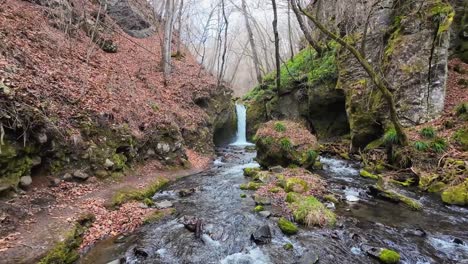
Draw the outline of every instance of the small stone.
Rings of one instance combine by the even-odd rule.
[[[167,200],[163,200],[163,201],[155,203],[155,207],[159,209],[166,209],[172,207],[173,207],[173,203],[172,202]]]
[[[107,169],[109,169],[113,167],[114,165],[114,161],[113,163],[110,159],[106,159],[104,165]]]
[[[60,185],[61,181],[61,179],[53,177],[48,177],[49,182],[49,186],[54,187],[56,187]]]
[[[77,178],[81,180],[85,180],[89,178],[89,175],[86,173],[80,170],[76,170],[73,174],[73,177]]]
[[[453,241],[453,243],[460,245],[464,245],[464,244],[463,240],[462,240],[458,238],[454,238]]]
[[[261,211],[260,210],[259,215],[265,218],[267,218],[271,216],[271,212],[267,211]]]
[[[192,189],[183,189],[179,190],[178,195],[181,197],[187,197],[191,195],[196,192],[195,188],[190,188]]]
[[[73,179],[73,176],[69,173],[65,173],[62,177],[63,180],[65,181],[69,181]]]
[[[156,154],[156,153],[154,149],[148,149],[146,154],[148,155],[146,156],[152,157],[150,156],[155,156]]]
[[[32,177],[30,176],[24,176],[20,178],[20,186],[23,187],[27,187],[32,184]]]
[[[284,171],[284,168],[281,166],[272,166],[274,167],[270,167],[269,170],[274,173],[280,173]]]
[[[42,158],[40,156],[36,156],[32,158],[31,161],[31,165],[33,166],[37,166],[41,164],[42,162]]]

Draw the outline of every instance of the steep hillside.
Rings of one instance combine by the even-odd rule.
[[[192,149],[200,153],[209,154],[213,149],[213,137],[218,128],[235,123],[234,108],[229,87],[218,87],[215,78],[205,72],[186,51],[182,57],[173,60],[173,76],[165,83],[160,68],[161,54],[159,20],[153,16],[145,1],[111,1],[107,4],[91,1],[42,0],[32,1],[2,0],[0,6],[0,109],[0,191],[6,191],[16,187],[22,177],[30,175],[35,182],[35,174],[51,174],[58,177],[68,172],[78,177],[119,175],[126,168],[134,162],[145,159],[157,159],[162,165],[179,166],[189,166],[185,149]]]

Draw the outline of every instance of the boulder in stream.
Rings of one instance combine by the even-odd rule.
[[[377,259],[382,263],[387,264],[395,264],[399,262],[400,261],[400,257],[399,253],[393,250],[387,249],[385,248],[375,247],[367,245],[362,245],[362,250],[368,254],[368,255]]]
[[[269,225],[264,225],[256,230],[251,236],[251,240],[252,240],[257,244],[267,244],[271,242],[272,236],[271,231]]]
[[[318,146],[316,137],[309,132],[303,125],[290,121],[285,120],[283,121],[271,121],[264,124],[262,126],[257,132],[255,139],[257,150],[257,160],[260,165],[267,168],[279,165],[286,167],[294,165],[306,168],[312,168],[318,156],[317,152]]]

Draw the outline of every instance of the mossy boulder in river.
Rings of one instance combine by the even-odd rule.
[[[464,180],[466,181],[458,185],[447,188],[446,190],[442,192],[442,196],[441,196],[444,203],[458,205],[464,206],[468,205],[468,178]]]
[[[279,165],[286,167],[294,165],[306,168],[312,168],[318,155],[317,152],[318,146],[316,137],[309,132],[303,125],[290,121],[271,121],[262,125],[255,137],[255,141],[257,149],[257,160],[262,167],[269,167]]]

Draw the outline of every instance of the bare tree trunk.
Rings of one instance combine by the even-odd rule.
[[[288,35],[289,39],[290,57],[291,61],[294,61],[294,55],[295,57],[294,50],[292,37],[291,26],[291,7],[289,1],[288,4],[287,10],[288,28]]]
[[[161,63],[162,65],[165,82],[167,82],[172,70],[171,63],[172,40],[173,26],[174,18],[173,20],[175,8],[174,5],[174,0],[167,0],[166,4],[165,13],[166,15],[164,23],[164,39],[162,57]]]
[[[299,25],[304,35],[304,36],[308,42],[312,47],[318,54],[320,57],[323,53],[323,50],[321,46],[314,40],[311,33],[307,27],[298,8],[297,0],[290,0],[291,6],[296,16]]]
[[[307,12],[299,5],[300,11],[305,15],[325,34],[332,39],[336,41],[350,52],[351,52],[371,78],[373,82],[377,87],[379,89],[388,105],[390,113],[390,119],[394,127],[398,137],[400,144],[404,146],[408,145],[408,139],[403,127],[399,121],[396,109],[396,107],[393,95],[387,87],[386,82],[382,76],[376,71],[373,68],[357,49],[340,37],[334,33],[329,30],[323,25],[312,15]]]
[[[181,50],[182,34],[182,19],[184,3],[184,0],[181,0],[179,9],[178,20],[178,37],[179,35],[177,46],[177,50],[176,54],[177,56],[181,56],[182,54]]]
[[[278,16],[277,11],[276,0],[272,0],[274,18],[272,23],[273,27],[275,42],[275,48],[276,68],[276,85],[278,95],[280,93],[281,81],[281,64],[279,47],[279,43],[278,22]]]
[[[225,9],[225,1],[223,0],[221,0],[222,8],[222,13],[224,21],[224,42],[223,51],[221,59],[222,60],[221,65],[219,72],[218,79],[218,87],[220,87],[222,81],[224,76],[224,69],[226,58],[227,49],[228,33],[228,28],[229,24]]]
[[[260,69],[260,65],[256,47],[255,43],[252,29],[250,25],[246,3],[246,0],[242,0],[242,8],[246,26],[247,32],[249,37],[250,47],[251,47],[254,66],[258,83],[262,83],[262,75]]]

